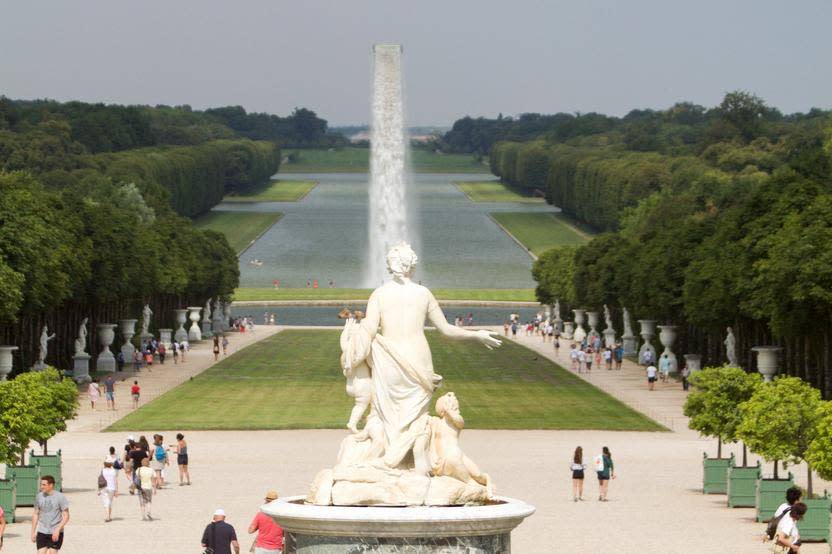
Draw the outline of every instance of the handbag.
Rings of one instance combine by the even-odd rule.
[[[103,489],[107,487],[107,481],[105,477],[103,475],[103,471],[99,473],[98,480],[98,490]]]

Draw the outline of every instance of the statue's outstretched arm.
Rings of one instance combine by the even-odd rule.
[[[485,330],[470,330],[452,325],[448,322],[440,306],[431,293],[430,294],[428,313],[428,319],[444,336],[457,339],[475,339],[481,341],[488,349],[501,346],[501,341],[495,336],[498,334]]]

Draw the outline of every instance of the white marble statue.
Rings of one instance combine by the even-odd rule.
[[[489,348],[502,344],[491,331],[467,329],[450,325],[435,298],[428,289],[410,280],[418,258],[407,243],[399,243],[387,254],[387,265],[393,279],[371,293],[365,316],[360,322],[348,319],[341,337],[342,365],[345,375],[353,374],[353,387],[357,375],[364,380],[370,372],[371,399],[369,412],[362,432],[351,432],[342,442],[336,468],[318,473],[308,496],[309,501],[317,504],[358,505],[386,504],[409,505],[454,503],[461,497],[487,499],[490,493],[483,484],[472,485],[466,481],[432,473],[430,401],[442,378],[434,372],[431,354],[424,332],[425,319],[448,338],[477,340]],[[365,409],[357,396],[353,411],[359,418]],[[360,364],[366,364],[372,371],[363,370]]]
[[[340,339],[340,343],[342,351],[341,362],[342,371],[347,380],[346,391],[349,396],[356,400],[346,427],[353,433],[359,433],[358,424],[369,406],[372,398],[372,390],[371,371],[366,359],[358,363],[354,361],[355,353],[351,348],[360,341],[352,340],[360,331],[360,322],[364,315],[360,310],[352,313],[345,309],[339,313],[339,317],[346,320]]]
[[[736,348],[736,341],[731,327],[727,327],[727,335],[724,341],[724,345],[726,349],[726,357],[730,366],[738,367],[737,361]]]
[[[203,321],[210,321],[211,319],[211,298],[208,298],[206,301],[203,312]]]
[[[47,325],[44,325],[40,336],[39,343],[39,347],[38,360],[35,366],[36,368],[41,369],[45,366],[45,360],[47,356],[48,352],[48,342],[56,337],[55,332],[50,336],[48,333],[48,329]]]
[[[633,332],[632,327],[631,317],[628,309],[625,307],[623,310],[623,318],[624,332],[623,337],[630,337],[635,336]]]
[[[606,329],[613,329],[613,325],[611,313],[609,307],[605,304],[603,307],[604,312],[604,316]]]
[[[553,321],[557,321],[561,320],[559,300],[556,299],[553,310],[553,314],[554,316]]]
[[[74,344],[75,350],[74,355],[78,356],[86,354],[87,326],[88,318],[84,318],[79,326],[78,335],[76,339]]]
[[[149,331],[148,331],[151,319],[153,313],[148,304],[146,304],[142,311],[141,336],[145,336],[149,334]]]

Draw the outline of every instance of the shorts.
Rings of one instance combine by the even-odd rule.
[[[282,551],[278,549],[268,549],[261,547],[255,547],[254,552],[256,554],[282,554]]]
[[[648,381],[649,383],[653,383],[656,382],[657,378],[655,377],[648,377]]]
[[[105,392],[105,396],[106,400],[110,401],[114,401],[114,392]]]
[[[597,472],[598,480],[600,482],[609,480],[609,476],[604,474],[603,472]]]
[[[139,492],[139,498],[141,503],[152,503],[152,497],[153,493],[152,489],[141,489]]]
[[[36,536],[36,547],[38,550],[46,548],[49,548],[57,550],[61,549],[64,537],[64,533],[62,531],[59,535],[58,541],[52,541],[52,534],[38,532]]]
[[[140,397],[140,394],[136,393],[138,394],[132,394],[132,396],[133,400],[138,401]]]
[[[177,464],[183,466],[187,466],[188,464],[188,454],[178,454],[177,457]]]
[[[164,469],[165,465],[164,461],[160,461],[155,459],[151,459],[150,466],[154,471],[160,471]]]
[[[123,470],[126,472],[132,472],[133,468],[133,464],[132,460],[129,460],[123,463]]]
[[[573,470],[572,477],[574,479],[578,479],[583,480],[585,476],[584,474],[584,470]]]

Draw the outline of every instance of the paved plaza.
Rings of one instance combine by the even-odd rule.
[[[531,502],[538,510],[511,535],[514,553],[581,552],[719,552],[752,553],[769,551],[770,546],[759,541],[764,527],[753,520],[753,509],[727,509],[724,495],[702,495],[702,451],[715,454],[715,441],[702,439],[687,429],[680,409],[684,396],[678,384],[660,385],[654,393],[647,392],[640,368],[627,362],[622,372],[593,371],[586,379],[673,429],[667,433],[584,431],[508,431],[466,430],[461,441],[466,453],[494,478],[498,493]],[[71,517],[63,554],[125,552],[120,545],[135,544],[136,550],[175,554],[199,551],[199,538],[215,507],[224,507],[241,540],[242,551],[246,552],[253,540],[244,533],[267,489],[276,488],[281,495],[303,494],[317,471],[334,463],[338,443],[347,431],[336,430],[188,432],[192,487],[177,487],[175,465],[167,472],[171,483],[153,498],[154,522],[141,522],[137,498],[124,493],[127,482],[120,480],[121,495],[115,500],[112,522],[106,524],[95,486],[99,466],[110,444],[121,450],[127,434],[97,432],[110,418],[90,412],[83,396],[82,413],[69,430],[50,441],[50,447],[64,450],[65,491],[71,503]],[[572,501],[569,464],[576,445],[583,446],[588,463],[603,445],[611,449],[618,478],[611,483],[608,503],[597,502],[597,482],[589,470],[585,486],[585,502]],[[210,343],[196,344],[185,367],[166,365],[140,377],[145,390],[161,392],[211,365]],[[20,522],[8,526],[4,553],[35,552],[28,540],[30,509],[19,509]],[[236,350],[282,329],[260,325],[254,335],[232,335],[232,347]],[[554,359],[553,346],[535,337],[518,337],[518,341]],[[828,552],[827,544],[809,544],[801,552]],[[558,363],[568,368],[568,346],[562,346]],[[805,484],[805,471],[800,467],[796,469],[798,484]],[[136,429],[134,434],[152,435],[154,429]],[[164,443],[171,443],[174,432],[167,432]],[[819,491],[829,484],[815,481]],[[119,416],[130,410],[125,405]]]

